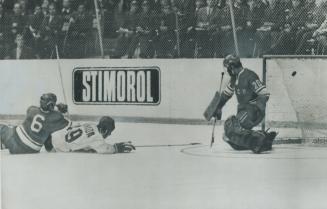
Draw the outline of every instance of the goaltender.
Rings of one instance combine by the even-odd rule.
[[[217,119],[221,119],[222,109],[228,100],[232,97],[235,91],[238,101],[237,114],[231,116],[225,121],[224,128],[224,135],[223,139],[235,150],[252,150],[253,152],[258,154],[262,152],[271,150],[273,141],[277,134],[276,132],[259,131],[251,130],[256,126],[265,118],[265,108],[270,94],[268,93],[266,88],[259,79],[258,75],[254,72],[248,69],[243,67],[239,57],[234,55],[229,55],[224,59],[223,64],[230,76],[230,80],[228,84],[221,94],[220,97],[215,114]]]

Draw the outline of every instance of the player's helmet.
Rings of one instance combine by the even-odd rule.
[[[223,63],[224,67],[226,67],[228,72],[231,76],[234,75],[233,69],[237,68],[242,67],[242,65],[239,57],[235,55],[231,54],[229,55],[227,55],[224,59]]]
[[[54,110],[55,104],[56,106],[57,99],[56,95],[52,93],[46,93],[42,95],[40,99],[40,106],[42,110],[46,111],[50,111]]]
[[[105,138],[111,134],[111,133],[115,128],[115,123],[114,119],[108,116],[103,116],[100,120],[97,126],[99,130],[99,131],[103,136]]]

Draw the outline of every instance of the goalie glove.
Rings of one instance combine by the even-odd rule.
[[[123,142],[119,143],[115,143],[114,145],[115,151],[115,153],[128,153],[132,151],[133,150],[135,150],[135,146],[132,145],[131,142]]]
[[[60,103],[56,105],[58,109],[58,111],[59,111],[64,114],[68,112],[68,106],[66,104]]]
[[[216,110],[214,115],[217,120],[221,120],[222,116],[222,109],[217,108],[219,109]]]

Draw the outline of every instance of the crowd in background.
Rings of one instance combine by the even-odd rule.
[[[259,57],[265,54],[281,54],[285,55],[304,54],[323,54],[327,52],[327,0],[303,0],[232,0],[232,11],[229,4],[230,0],[98,0],[95,7],[95,0],[0,0],[0,59],[49,59],[58,57],[63,58],[83,58],[99,56],[99,47],[105,56],[116,58],[199,58],[222,57],[227,54],[238,51],[241,57]],[[236,43],[233,31],[233,21],[236,37]],[[98,19],[96,14],[98,10]]]

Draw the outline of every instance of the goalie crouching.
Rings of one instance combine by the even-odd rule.
[[[234,55],[229,55],[224,59],[223,64],[231,78],[228,84],[221,94],[220,97],[215,114],[216,119],[221,119],[222,109],[228,100],[232,97],[235,91],[238,101],[237,114],[229,117],[225,122],[224,127],[224,131],[225,131],[223,139],[235,150],[252,150],[253,152],[258,154],[262,152],[271,150],[273,141],[277,134],[276,132],[255,131],[251,129],[256,126],[264,119],[266,103],[269,98],[269,94],[256,73],[248,69],[243,67],[239,57]]]

